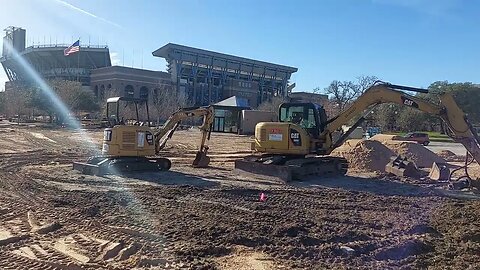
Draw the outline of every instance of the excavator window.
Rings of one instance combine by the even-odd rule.
[[[313,137],[318,137],[320,126],[321,128],[320,122],[321,118],[318,114],[316,106],[312,103],[285,103],[280,106],[279,122],[288,122],[293,123],[299,125],[309,132]]]

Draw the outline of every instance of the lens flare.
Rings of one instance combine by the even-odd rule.
[[[57,96],[53,90],[31,65],[17,52],[15,48],[11,46],[8,42],[3,43],[7,48],[10,54],[9,58],[10,57],[25,70],[27,75],[31,80],[35,82],[41,91],[51,102],[57,112],[61,115],[63,119],[66,119],[67,123],[77,131],[79,132],[82,142],[86,142],[86,145],[90,151],[94,152],[95,155],[100,155],[101,153],[99,148],[85,131],[85,130],[81,128],[81,124],[73,118],[70,118],[71,112],[58,96]]]
[[[70,117],[71,112],[53,90],[33,67],[8,43],[3,43],[7,46],[13,60],[22,66],[31,80],[37,84],[42,92],[52,103],[58,113],[60,113],[63,119],[67,119],[67,123],[80,133],[80,139],[86,144],[85,146],[97,156],[101,155],[100,149],[97,145],[81,126],[79,122]],[[133,203],[131,209],[132,214],[131,218],[135,220],[146,222],[151,225],[155,224],[149,211],[135,195],[131,190],[131,187],[121,179],[118,179],[119,185],[121,192],[120,191],[121,196],[124,196]],[[120,175],[113,167],[110,172],[115,175]]]

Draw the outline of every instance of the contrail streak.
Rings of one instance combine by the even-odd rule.
[[[60,4],[66,7],[81,13],[91,17],[97,19],[114,26],[120,28],[122,28],[122,26],[118,24],[108,20],[102,17],[100,17],[94,14],[75,6],[69,3],[62,0],[53,0]]]

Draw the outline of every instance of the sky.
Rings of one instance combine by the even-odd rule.
[[[477,27],[480,23],[480,1],[456,0],[224,0],[0,0],[0,27],[17,26],[27,30],[27,45],[50,43],[72,43],[80,37],[81,45],[94,44],[107,44],[110,48],[112,64],[166,71],[166,64],[163,59],[151,56],[153,51],[170,42],[290,66],[297,67],[298,71],[292,75],[291,81],[296,83],[295,91],[310,91],[317,87],[326,88],[332,80],[355,80],[357,76],[372,75],[389,82],[419,87],[426,87],[435,81],[446,80],[453,82],[480,82],[478,68],[480,61],[480,32]],[[4,87],[5,73],[0,69],[0,92]]]

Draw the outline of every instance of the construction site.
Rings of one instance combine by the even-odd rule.
[[[478,268],[480,260],[480,207],[477,178],[480,174],[478,159],[478,141],[471,131],[451,134],[453,138],[467,146],[468,154],[478,162],[468,162],[468,172],[465,176],[462,166],[465,157],[446,150],[436,154],[419,143],[398,140],[388,135],[377,135],[369,139],[346,140],[341,146],[332,145],[330,155],[305,158],[299,163],[299,155],[280,166],[275,157],[270,162],[251,161],[252,153],[271,150],[265,143],[279,143],[285,128],[297,130],[300,135],[287,137],[293,144],[321,138],[321,134],[305,136],[299,124],[279,122],[259,123],[256,128],[267,126],[268,139],[257,133],[253,136],[218,133],[211,134],[212,110],[199,108],[177,111],[155,134],[152,142],[162,159],[142,159],[140,138],[150,143],[152,134],[148,126],[117,122],[118,114],[109,116],[113,124],[107,129],[54,129],[32,124],[18,125],[3,120],[0,130],[0,193],[0,269],[263,269],[422,268],[441,269]],[[380,93],[383,98],[405,96],[395,85],[380,83],[370,89],[351,106],[359,110],[370,104],[365,98]],[[189,117],[204,117],[202,127],[175,131],[180,121]],[[444,115],[445,111],[441,110],[441,116],[453,131],[466,122],[462,119]],[[141,103],[137,100],[117,98],[108,100],[110,107],[121,101]],[[247,172],[245,165],[256,162],[261,172]],[[128,146],[128,132],[135,129],[133,140],[134,146]],[[333,159],[338,167],[326,171],[318,168],[327,167]],[[347,114],[343,113],[329,123],[334,124]],[[297,108],[284,103],[281,108],[288,110]],[[443,99],[450,113],[456,110]],[[404,157],[399,164],[394,162],[397,155]],[[423,110],[427,104],[415,99]],[[130,160],[132,147],[138,148]],[[291,147],[283,150],[286,158]],[[166,143],[157,137],[168,138]],[[338,166],[338,159],[346,162]],[[444,167],[450,171],[445,177]],[[103,156],[98,160],[100,148]]]
[[[152,23],[158,28],[149,32],[151,57],[165,62],[165,71],[143,69],[143,48],[148,48],[139,34],[136,47],[142,45],[142,68],[121,66],[112,58],[108,45],[81,44],[72,37],[72,44],[28,44],[25,29],[11,26],[5,29],[1,62],[6,75],[5,91],[0,92],[0,269],[39,269],[62,270],[102,269],[212,269],[239,270],[294,269],[480,269],[480,162],[479,111],[475,101],[480,95],[480,84],[437,81],[425,88],[384,81],[372,75],[358,83],[334,80],[327,88],[300,92],[291,80],[299,68],[167,42],[160,31],[168,24]],[[303,67],[323,67],[326,75],[336,74],[325,57],[334,50],[316,49],[317,45],[334,44],[338,50],[337,41],[322,40],[308,44],[322,56]],[[388,62],[392,70],[402,64],[387,57],[363,55],[341,66],[349,70],[375,57]],[[63,1],[53,1],[62,8],[97,21],[101,18]],[[302,40],[295,35],[306,26],[297,27],[288,42],[278,41],[274,47]],[[374,34],[397,45],[408,39],[388,38],[383,30]],[[384,125],[389,132],[380,132],[378,115],[391,114]],[[234,35],[243,42],[237,46],[244,48],[252,27],[248,31]],[[205,28],[223,34],[220,22]],[[115,23],[103,19],[99,23],[123,30]],[[173,32],[193,34],[199,30],[173,31],[172,40],[187,40],[173,37]],[[358,47],[365,42],[355,39],[344,39]],[[253,28],[266,29],[282,27],[260,24]],[[330,90],[336,87],[337,93],[349,86],[341,98]],[[127,18],[163,17],[131,14]],[[303,48],[294,49],[300,63]],[[410,82],[417,82],[414,77],[399,76]],[[428,132],[443,136],[435,141]],[[285,59],[287,51],[272,59]],[[317,75],[317,71],[307,71],[305,76]],[[172,8],[149,8],[158,12]],[[394,56],[408,49],[389,52]],[[116,15],[114,8],[103,14]],[[188,17],[170,13],[175,19]],[[374,68],[381,70],[387,65],[383,63]],[[197,24],[209,23],[202,18]],[[290,13],[291,8],[277,13]]]

